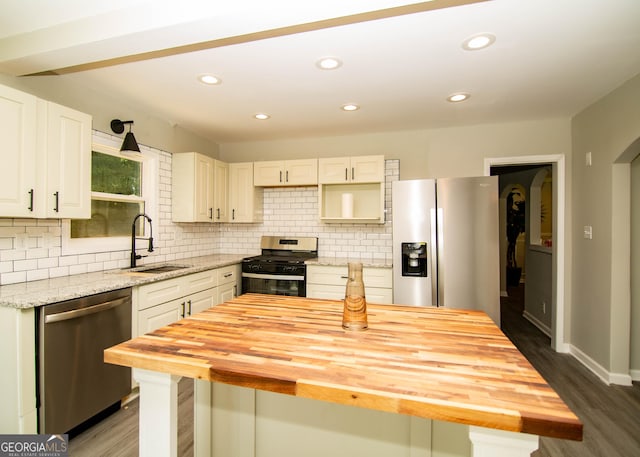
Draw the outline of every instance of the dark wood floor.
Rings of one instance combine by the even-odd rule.
[[[542,438],[539,450],[532,454],[533,457],[640,457],[640,386],[635,383],[633,387],[607,386],[570,355],[556,353],[550,348],[550,339],[522,317],[523,297],[523,286],[509,290],[509,297],[501,300],[502,328],[505,333],[584,423],[584,440],[580,442]],[[138,401],[134,400],[129,405],[90,429],[71,440],[69,452],[71,457],[136,457],[138,453]],[[178,456],[189,457],[193,455],[191,422],[193,398],[192,381],[184,378],[179,385],[179,443]]]
[[[502,320],[501,324],[503,332],[507,335],[581,420],[584,425],[584,438],[582,442],[542,438],[539,450],[532,455],[536,457],[640,457],[640,385],[634,383],[634,387],[608,386],[570,355],[556,353],[551,349],[550,339],[522,317],[522,310],[524,286],[508,290],[510,297],[502,300],[501,312]]]

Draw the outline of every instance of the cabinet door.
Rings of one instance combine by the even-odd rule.
[[[138,316],[138,335],[142,335],[164,326],[168,325],[181,319],[185,310],[185,300],[181,299],[177,299],[149,308],[139,311]]]
[[[339,157],[335,158],[322,158],[318,160],[318,183],[344,183],[350,181],[350,170],[351,166],[349,157]]]
[[[374,156],[361,156],[351,157],[351,169],[350,176],[352,182],[384,182],[384,156],[380,155]]]
[[[40,160],[37,166],[46,166],[47,174],[47,192],[44,209],[45,213],[43,217],[85,219],[91,218],[91,137],[92,117],[86,114],[51,102],[47,102],[47,136],[46,161]]]
[[[253,163],[231,163],[229,166],[229,186],[228,190],[230,213],[230,222],[244,223],[249,222],[257,222],[262,220],[261,216],[263,207],[262,200],[263,193],[262,189],[254,186],[254,168]]]
[[[172,155],[172,221],[177,222],[213,222],[214,169],[214,162],[212,158],[193,152],[177,153]]]
[[[265,161],[261,162],[254,162],[254,186],[279,186],[284,184],[284,162],[280,161]]]
[[[231,300],[237,296],[237,283],[228,283],[230,284],[225,284],[218,287],[218,302],[221,303]]]
[[[227,195],[228,183],[228,175],[229,171],[228,164],[214,159],[214,181],[213,204],[214,212],[213,216],[215,222],[226,222],[229,220],[228,209],[228,199]]]
[[[285,162],[285,168],[284,181],[286,185],[294,186],[297,185],[316,185],[318,182],[318,159],[303,159],[301,160],[293,160]]]
[[[218,296],[218,288],[211,288],[186,297],[187,314],[192,315],[196,314],[212,307],[219,303]]]
[[[36,114],[37,98],[29,94],[0,85],[0,157],[2,165],[0,169],[0,217],[34,217],[33,195],[36,190]]]
[[[195,209],[193,222],[213,222],[213,209],[214,181],[213,159],[196,153],[194,157],[195,163],[195,176],[191,179],[195,179],[195,193],[194,206]]]

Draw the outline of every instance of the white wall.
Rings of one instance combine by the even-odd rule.
[[[572,123],[573,163],[571,170],[573,181],[573,218],[575,229],[573,236],[573,276],[572,280],[573,300],[571,331],[571,344],[614,377],[627,376],[629,372],[630,262],[630,213],[628,203],[630,196],[630,157],[625,158],[622,163],[615,163],[640,135],[640,74],[573,117]],[[593,240],[583,239],[582,228],[588,225],[593,226]],[[592,166],[585,166],[585,155],[589,151],[592,155]]]
[[[631,213],[632,217],[631,222],[631,329],[631,357],[630,367],[634,380],[640,381],[640,156],[634,159],[631,165]]]
[[[434,177],[480,176],[484,173],[484,158],[548,154],[570,154],[570,119],[561,119],[551,119],[449,128],[384,132],[369,134],[302,139],[220,144],[220,159],[229,162],[276,160],[290,158],[351,156],[374,154],[383,154],[386,159],[400,159],[400,179],[412,179]]]

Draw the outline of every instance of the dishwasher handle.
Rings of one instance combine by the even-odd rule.
[[[121,297],[123,298],[116,299],[88,307],[47,315],[45,317],[45,324],[69,320],[108,310],[127,303],[131,299],[128,297]]]

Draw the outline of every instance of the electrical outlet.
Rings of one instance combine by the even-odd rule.
[[[593,233],[592,226],[588,225],[587,225],[583,227],[583,235],[585,239],[592,239]]]
[[[544,300],[542,303],[542,310],[543,314],[546,314],[546,303]]]

